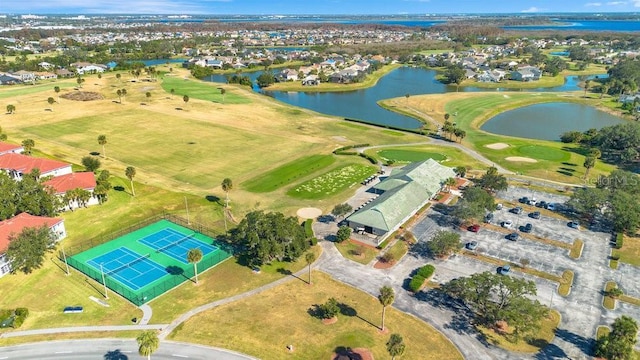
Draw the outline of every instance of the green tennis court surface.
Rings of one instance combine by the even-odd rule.
[[[161,220],[154,223],[72,256],[67,259],[69,265],[97,281],[103,283],[103,274],[107,287],[137,305],[146,303],[195,276],[193,267],[186,259],[187,253],[190,249],[199,248],[203,254],[202,260],[198,263],[198,271],[202,272],[232,256],[217,245],[215,239],[167,220]]]

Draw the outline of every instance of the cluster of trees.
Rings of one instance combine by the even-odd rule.
[[[21,181],[17,181],[10,177],[6,172],[0,171],[0,205],[0,221],[10,218],[20,213],[25,212],[37,216],[44,216],[51,217],[57,215],[60,203],[58,197],[54,194],[52,189],[43,184],[44,180],[40,178],[40,172],[34,169],[30,174],[24,174]]]
[[[459,138],[461,140],[460,141],[466,137],[466,131],[463,130],[457,127],[456,127],[455,123],[449,122],[450,114],[446,113],[448,114],[445,114],[445,121],[442,127],[442,132],[449,135],[449,140],[451,140],[451,137],[454,136],[456,137],[456,142]]]
[[[498,191],[507,190],[508,186],[507,180],[505,176],[499,174],[496,167],[490,167],[487,171],[475,184],[489,193],[494,193]]]
[[[629,165],[637,161],[640,156],[640,124],[632,122],[626,122],[621,124],[605,127],[599,130],[594,129],[590,129],[584,132],[574,131],[566,132],[561,135],[561,141],[567,143],[574,143],[578,144],[584,148],[585,152],[597,159],[601,157],[606,161],[620,165]]]
[[[55,245],[55,237],[51,230],[48,226],[43,226],[38,228],[32,227],[26,227],[18,234],[11,234],[9,237],[9,245],[6,254],[8,260],[11,264],[11,273],[16,273],[20,271],[26,274],[30,273],[34,270],[41,267],[44,262],[45,254],[53,249]]]
[[[629,92],[634,92],[638,90],[638,84],[640,84],[640,64],[638,61],[630,60],[623,60],[608,69],[609,79],[607,83],[609,93],[617,94],[621,94]]]
[[[610,222],[615,231],[626,232],[634,235],[640,224],[640,205],[636,200],[640,193],[640,181],[635,173],[622,170],[615,170],[607,176],[600,176],[597,181],[595,188],[587,187],[575,190],[567,203],[572,209],[580,214],[589,221],[603,217]]]
[[[448,295],[462,302],[472,313],[477,324],[493,328],[501,322],[506,322],[513,331],[510,335],[510,340],[516,342],[530,334],[534,333],[540,328],[541,320],[548,316],[548,309],[537,301],[530,298],[536,295],[537,290],[534,282],[520,278],[484,272],[454,279],[442,286],[441,290]]]
[[[463,222],[473,220],[480,220],[485,216],[486,212],[494,211],[496,206],[492,195],[480,187],[476,186],[471,186],[464,190],[463,195],[460,201],[458,201],[453,210],[453,215]]]
[[[626,316],[621,316],[615,320],[611,327],[611,331],[607,335],[600,337],[597,341],[595,349],[595,355],[608,360],[629,360],[634,359],[634,348],[636,343],[638,330],[638,324],[633,318]]]
[[[432,256],[437,258],[441,258],[446,257],[457,251],[463,247],[463,245],[460,239],[460,234],[455,232],[449,231],[439,230],[431,239],[427,244],[428,249]]]
[[[306,239],[304,230],[295,217],[286,217],[281,213],[254,211],[247,214],[237,227],[230,232],[230,242],[237,247],[240,255],[245,257],[250,266],[259,266],[276,261],[294,261],[304,253],[309,247],[310,242]]]

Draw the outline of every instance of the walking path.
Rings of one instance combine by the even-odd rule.
[[[139,307],[143,312],[143,315],[142,319],[139,324],[142,325],[146,325],[150,322],[152,315],[152,309],[148,304],[144,304]]]
[[[117,331],[144,330],[153,330],[155,329],[160,330],[167,326],[167,324],[155,324],[151,325],[132,325],[110,326],[82,326],[59,328],[49,328],[9,332],[0,334],[0,338],[8,338],[25,336],[36,335],[58,334],[62,333],[85,332]]]

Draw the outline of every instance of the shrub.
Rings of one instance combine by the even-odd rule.
[[[369,144],[368,143],[364,143],[362,144],[357,144],[345,146],[337,149],[333,151],[334,154],[339,155],[356,155],[357,153],[358,152],[354,152],[346,153],[345,151],[350,149],[369,146]]]
[[[612,288],[606,292],[606,295],[611,297],[613,298],[617,298],[624,294],[624,293],[618,286]]]
[[[306,219],[304,223],[304,228],[306,237],[310,238],[314,236],[312,227],[313,221],[313,219]]]
[[[616,261],[620,260],[620,255],[616,255],[618,254],[614,255],[611,255],[610,258],[611,260],[615,260]]]
[[[15,329],[15,328],[19,328],[24,322],[25,318],[23,317],[15,317],[13,321],[11,326]]]
[[[319,306],[321,313],[322,318],[327,319],[335,318],[340,310],[337,300],[334,298],[330,298],[326,303],[322,304]]]
[[[377,164],[378,163],[376,159],[373,157],[367,154],[363,153],[358,153],[358,156],[362,157],[366,159],[371,163],[373,164]]]
[[[13,312],[10,310],[9,310],[4,309],[0,310],[0,322],[1,322],[7,319],[12,316]]]
[[[340,243],[350,238],[352,229],[347,226],[341,226],[338,230],[336,236],[336,241]]]
[[[409,284],[409,288],[413,293],[418,292],[423,285],[426,279],[420,275],[416,275],[410,280]]]
[[[310,239],[309,237],[310,246],[316,246],[318,241],[317,238],[313,237],[311,237]]]
[[[616,237],[615,246],[616,249],[621,249],[623,245],[623,234],[621,233],[617,233]]]
[[[424,277],[422,278],[427,279],[431,277],[435,271],[435,267],[433,265],[429,264],[420,268],[417,273],[417,276]]]
[[[385,262],[386,263],[390,263],[394,261],[395,260],[395,256],[392,253],[388,252],[381,257],[381,261]]]
[[[26,308],[17,308],[15,311],[15,315],[19,317],[22,317],[27,318],[29,314],[29,310]]]

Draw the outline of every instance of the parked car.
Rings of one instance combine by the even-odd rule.
[[[525,204],[527,204],[529,202],[529,198],[527,197],[523,197],[519,199],[519,202]]]
[[[522,229],[522,231],[526,233],[530,233],[532,230],[532,225],[531,223],[527,223]]]
[[[510,220],[505,220],[507,221],[503,221],[501,225],[503,226],[501,227],[507,228],[511,228],[513,226],[513,222]]]
[[[534,219],[540,219],[540,217],[541,215],[539,211],[534,211],[536,212],[532,212],[529,214],[529,218],[530,217]]]
[[[509,234],[505,237],[509,240],[513,241],[517,241],[519,238],[519,234],[515,232]]]
[[[549,204],[546,201],[542,200],[536,203],[536,207],[545,208]]]
[[[527,204],[533,206],[535,206],[537,204],[537,200],[536,202],[535,198],[533,198],[529,200]]]
[[[472,225],[468,227],[468,231],[474,232],[478,233],[480,229],[480,225],[476,224],[475,224],[473,225]]]
[[[503,205],[500,203],[499,202],[496,206],[496,210],[501,210],[503,209]]]
[[[520,206],[513,208],[512,207],[511,212],[518,215],[522,213],[523,211],[522,207],[518,207]]]
[[[575,229],[579,229],[579,223],[575,221],[570,221],[568,224],[568,226]]]
[[[486,214],[486,215],[484,219],[485,223],[490,223],[492,222],[494,218],[494,214],[493,213],[490,213]]]
[[[478,245],[477,241],[471,241],[466,244],[466,248],[469,250],[474,250],[476,249]]]
[[[546,207],[547,210],[554,211],[556,210],[556,205],[553,203],[548,203]]]
[[[500,267],[498,267],[497,272],[502,275],[507,275],[510,271],[510,265],[504,265]]]

